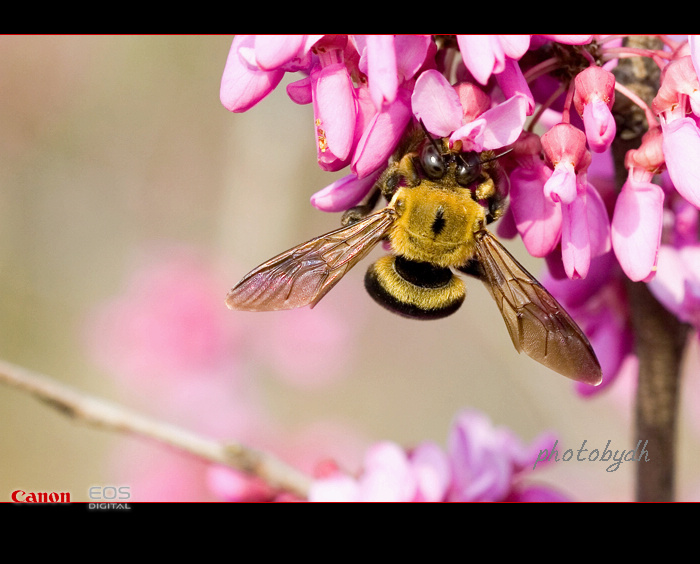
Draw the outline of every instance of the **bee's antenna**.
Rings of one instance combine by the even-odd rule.
[[[426,136],[429,140],[435,149],[440,153],[442,152],[435,140],[425,126],[422,119],[420,119],[419,122]]]
[[[496,160],[504,156],[514,150],[513,149],[512,147],[499,154],[487,159],[483,161],[481,161],[482,164]]]

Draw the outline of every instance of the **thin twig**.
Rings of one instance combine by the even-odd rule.
[[[311,481],[309,477],[268,453],[254,449],[234,441],[223,442],[204,437],[185,429],[150,418],[120,405],[92,396],[22,367],[0,360],[0,383],[5,383],[30,394],[78,421],[98,428],[145,437],[190,453],[211,462],[228,466],[260,478],[274,489],[289,492],[303,499],[307,498]]]

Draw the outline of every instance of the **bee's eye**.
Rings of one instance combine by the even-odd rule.
[[[420,158],[420,163],[422,168],[428,177],[433,180],[438,180],[444,176],[446,169],[446,165],[443,156],[435,146],[431,143],[426,143],[421,151]]]
[[[478,153],[472,151],[458,156],[455,172],[455,180],[462,186],[467,187],[479,180],[482,174],[482,169],[480,157]]]

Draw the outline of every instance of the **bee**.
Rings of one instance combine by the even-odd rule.
[[[448,139],[433,139],[425,128],[414,126],[407,132],[364,203],[344,213],[340,228],[296,246],[262,264],[245,276],[229,291],[226,302],[230,309],[250,311],[274,311],[316,305],[344,275],[382,241],[388,241],[392,252],[370,266],[365,277],[365,287],[376,302],[391,311],[405,317],[423,319],[440,319],[455,312],[466,298],[465,284],[455,271],[478,278],[485,284],[500,310],[515,348],[547,367],[569,378],[594,385],[601,383],[601,368],[589,341],[577,324],[549,292],[507,251],[486,226],[502,216],[506,208],[509,180],[497,160],[506,153],[463,151],[460,141],[451,146]],[[382,195],[388,204],[378,211],[373,211]]]

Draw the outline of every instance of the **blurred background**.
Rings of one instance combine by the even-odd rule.
[[[227,311],[223,301],[229,288],[249,270],[287,248],[340,226],[339,216],[318,211],[309,204],[309,196],[343,174],[323,173],[316,163],[312,108],[291,103],[282,86],[246,114],[231,114],[219,103],[219,82],[231,42],[231,36],[0,36],[0,358],[51,376],[62,383],[211,437],[237,439],[272,452],[309,472],[320,459],[334,458],[351,471],[359,468],[366,445],[387,439],[408,447],[429,440],[445,445],[451,422],[461,409],[477,409],[529,442],[547,430],[557,434],[560,452],[586,444],[591,448],[632,449],[638,441],[632,434],[632,382],[624,377],[602,394],[585,399],[576,394],[572,383],[515,351],[496,307],[481,284],[469,280],[467,301],[458,313],[443,321],[406,321],[377,307],[363,290],[363,275],[378,249],[349,275],[312,311],[253,314]],[[16,389],[0,386],[0,500],[9,501],[12,490],[70,492],[74,501],[89,501],[89,487],[128,485],[134,500],[217,500],[217,473],[200,462],[140,438],[126,437],[78,424]],[[582,501],[632,500],[635,462],[624,463],[616,472],[606,472],[603,462],[573,462],[551,464],[527,477]],[[694,378],[685,378],[679,437],[678,499],[699,500],[699,427],[692,402]],[[503,241],[532,273],[540,272],[543,262],[528,256],[518,241]]]

